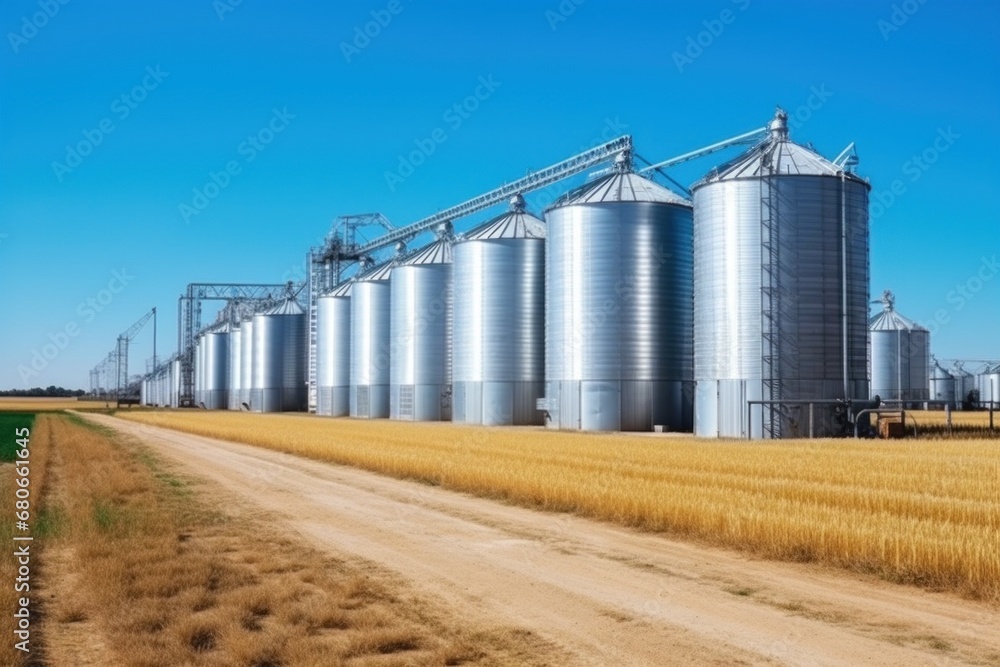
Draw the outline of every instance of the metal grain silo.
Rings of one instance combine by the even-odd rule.
[[[180,359],[175,359],[170,366],[170,407],[175,408],[180,408],[180,396],[182,377],[182,363]]]
[[[253,355],[254,335],[253,316],[241,322],[241,339],[240,354],[241,376],[240,409],[251,410],[251,395],[255,381],[254,372],[254,359]]]
[[[241,397],[243,389],[242,378],[242,358],[241,354],[242,344],[242,323],[238,321],[231,327],[229,345],[229,380],[227,408],[236,411],[240,410]]]
[[[306,315],[301,306],[290,297],[276,307],[254,316],[253,324],[251,409],[258,412],[304,411],[307,405],[306,367],[307,363],[306,344]]]
[[[374,268],[361,274],[353,282],[351,300],[350,416],[360,418],[388,418],[390,414],[390,295],[390,277],[395,265],[391,262]]]
[[[206,409],[217,410],[226,409],[228,405],[229,363],[229,343],[230,335],[227,324],[205,333],[202,341],[204,365],[203,382],[203,401]]]
[[[452,241],[448,232],[443,230],[440,238],[393,268],[390,283],[390,340],[389,344],[390,388],[390,418],[417,421],[451,421],[451,361],[453,288]]]
[[[317,345],[316,350],[318,399],[316,412],[320,415],[339,417],[350,415],[351,316],[351,301],[352,281],[343,283],[327,294],[320,296],[317,301]]]
[[[194,397],[195,405],[199,407],[203,407],[204,401],[205,374],[206,365],[205,360],[205,355],[206,347],[204,341],[204,334],[199,334],[196,339],[195,348]]]
[[[151,380],[150,378],[143,378],[140,383],[140,405],[146,406],[153,405],[152,401]]]
[[[546,212],[547,232],[545,274],[546,292],[545,399],[538,404],[546,409],[549,427],[574,430],[603,431],[649,431],[659,424],[672,431],[690,431],[692,423],[692,213],[689,201],[629,170],[628,159],[616,163],[616,172],[568,194]]]
[[[935,360],[933,366],[930,372],[929,385],[929,400],[936,403],[949,405],[954,408],[956,403],[956,379]]]
[[[970,393],[977,388],[976,375],[964,369],[962,362],[956,362],[951,372],[955,379],[956,405],[959,409],[965,409],[971,401],[970,398]]]
[[[996,366],[987,365],[977,376],[977,386],[979,394],[979,403],[981,407],[989,407],[990,404],[998,404],[994,407],[1000,407],[1000,363]]]
[[[871,353],[871,397],[878,396],[884,401],[901,401],[905,403],[922,402],[933,398],[929,393],[930,349],[930,334],[928,330],[898,313],[894,307],[895,299],[891,291],[885,291],[880,300],[883,305],[883,312],[876,315],[869,322]]]
[[[545,423],[536,403],[544,394],[544,352],[545,330],[544,313],[545,227],[542,221],[525,212],[523,197],[518,196],[512,202],[510,211],[466,233],[453,246],[454,276],[453,422],[492,425],[528,425]]]
[[[843,406],[797,403],[750,405],[748,401],[808,401],[867,398],[868,242],[868,183],[809,149],[788,140],[787,115],[779,109],[765,140],[732,161],[715,169],[693,187],[694,215],[695,319],[695,433],[700,436],[769,438],[807,436],[811,426],[817,436],[840,434],[847,428]]]

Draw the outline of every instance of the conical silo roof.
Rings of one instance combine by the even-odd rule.
[[[789,138],[786,113],[779,108],[769,126],[769,136],[763,141],[729,162],[715,168],[692,188],[696,188],[714,182],[774,175],[791,176],[839,176],[844,170],[812,149],[793,142]],[[866,181],[854,174],[847,172],[847,178],[868,185]]]
[[[942,367],[938,361],[935,361],[933,368],[931,370],[931,379],[936,380],[944,380],[953,379],[953,376],[947,370]]]
[[[486,222],[464,234],[460,240],[510,239],[519,238],[536,238],[543,239],[546,235],[546,228],[544,222],[525,211],[524,199],[519,196],[511,201],[511,210]]]
[[[271,309],[267,310],[264,314],[269,315],[299,315],[305,312],[295,299],[289,298]]]
[[[895,298],[891,292],[887,290],[883,294],[881,300],[884,310],[880,313],[872,317],[869,321],[869,331],[909,331],[928,332],[928,329],[907,318],[894,310]]]
[[[616,202],[650,202],[674,204],[684,206],[691,206],[690,202],[681,196],[658,184],[635,173],[627,171],[611,174],[571,191],[559,199],[551,208],[571,205]]]
[[[414,253],[398,265],[403,266],[437,264],[448,264],[452,263],[452,245],[453,241],[449,238],[442,238],[435,241]]]

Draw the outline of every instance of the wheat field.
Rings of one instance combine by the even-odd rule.
[[[889,580],[954,591],[979,599],[1000,600],[1000,479],[1000,447],[986,440],[876,441],[834,440],[763,442],[709,441],[686,437],[659,438],[646,435],[561,433],[539,429],[466,427],[457,425],[319,418],[303,415],[145,412],[120,415],[129,420],[269,448],[546,510],[574,513],[645,530],[696,539],[777,559],[813,561],[873,574]]]

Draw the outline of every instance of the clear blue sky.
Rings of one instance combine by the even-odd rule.
[[[87,388],[89,370],[112,348],[115,336],[154,305],[160,309],[160,354],[176,348],[176,299],[189,282],[279,282],[298,270],[306,249],[323,236],[336,215],[380,210],[399,226],[552,163],[617,132],[632,133],[643,157],[663,159],[763,125],[779,103],[793,115],[792,137],[831,157],[854,140],[875,192],[901,192],[872,223],[872,293],[894,289],[900,313],[933,326],[933,351],[941,357],[1000,358],[1000,274],[982,259],[1000,255],[1000,71],[1000,10],[995,2],[896,1],[915,13],[894,15],[893,2],[812,3],[754,0],[677,3],[564,0],[547,2],[265,2],[246,0],[225,13],[226,0],[181,0],[159,3],[10,0],[0,7],[2,75],[0,86],[0,272],[4,303],[0,329],[0,388],[57,385]],[[445,139],[413,174],[390,187],[385,175],[438,128]],[[185,221],[179,209],[232,161],[239,170],[203,211]],[[77,332],[38,375],[23,380],[17,370],[69,325]],[[346,49],[374,11],[392,19],[362,50]],[[687,185],[733,152],[690,163],[673,175]],[[87,305],[124,269],[126,285],[98,312]],[[152,351],[149,331],[136,340],[131,368],[138,370]],[[478,90],[484,100],[466,118],[446,111]],[[272,143],[243,143],[273,122]],[[934,162],[924,168],[911,161],[926,150]],[[811,98],[816,110],[795,115]],[[66,156],[83,141],[83,157]]]

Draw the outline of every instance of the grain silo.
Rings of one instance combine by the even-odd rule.
[[[617,160],[615,172],[568,194],[546,212],[547,231],[545,273],[546,292],[545,399],[539,402],[553,428],[594,431],[649,431],[659,425],[678,432],[692,429],[692,213],[689,201],[631,171],[628,157]]]
[[[242,379],[242,323],[237,318],[230,331],[229,350],[229,387],[227,409],[235,411],[240,410],[240,405],[243,388]]]
[[[170,407],[175,408],[180,408],[180,396],[182,377],[182,363],[180,359],[175,359],[170,365]]]
[[[929,383],[929,400],[932,402],[951,406],[952,408],[956,407],[956,378],[944,368],[935,360],[932,368],[930,372]]]
[[[307,405],[306,366],[306,315],[301,306],[291,297],[276,307],[254,315],[252,330],[252,382],[249,405],[254,412],[304,411]]]
[[[254,381],[253,342],[253,316],[251,315],[241,323],[241,335],[240,354],[241,376],[240,409],[251,410],[251,395]]]
[[[195,406],[203,408],[204,402],[205,371],[206,369],[205,355],[206,347],[204,340],[204,334],[199,334],[196,339],[195,347],[194,362],[195,366],[194,373],[194,396]]]
[[[390,418],[414,421],[451,421],[451,389],[453,290],[452,241],[448,224],[439,230],[438,239],[393,268],[390,283],[390,329],[389,352],[390,382]]]
[[[320,415],[338,417],[350,415],[351,311],[351,300],[352,282],[348,281],[333,289],[330,293],[320,296],[317,301],[317,345],[316,349],[318,398],[316,413]]]
[[[213,329],[206,333],[202,339],[204,367],[203,378],[203,402],[206,409],[219,410],[228,408],[229,364],[229,345],[230,335],[228,325],[224,324]]]
[[[518,196],[511,203],[511,210],[463,235],[453,246],[454,271],[453,418],[454,422],[493,425],[526,425],[543,423],[542,413],[537,409],[537,400],[544,395],[544,281],[545,227],[543,222],[525,212],[524,199]]]
[[[988,364],[977,375],[977,387],[979,395],[979,405],[982,407],[988,407],[992,404],[996,403],[995,407],[1000,407],[1000,364],[994,367]]]
[[[695,344],[695,433],[700,436],[770,438],[808,436],[811,424],[815,435],[836,435],[847,429],[843,407],[829,402],[808,406],[802,402],[867,398],[868,232],[869,183],[811,150],[788,140],[787,115],[779,108],[766,139],[727,164],[716,168],[694,186]],[[748,401],[771,401],[766,406]]]
[[[970,395],[977,387],[976,376],[965,369],[963,363],[960,361],[955,363],[951,373],[955,379],[956,401],[956,407],[963,409],[970,407],[971,401]]]
[[[887,289],[880,299],[884,310],[869,321],[871,352],[871,397],[878,396],[884,401],[900,401],[906,404],[934,400],[929,394],[930,348],[930,334],[928,330],[895,311],[895,297]]]
[[[357,276],[353,282],[351,302],[350,416],[360,418],[388,418],[390,414],[390,278],[395,264],[390,262],[373,268]]]

